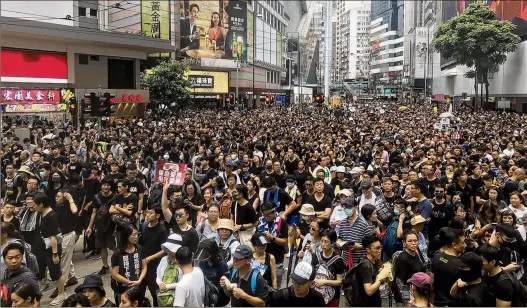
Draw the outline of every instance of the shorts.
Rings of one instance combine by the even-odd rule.
[[[79,236],[83,234],[83,230],[87,228],[89,224],[91,215],[91,211],[83,211],[82,214],[78,215],[77,220],[75,227],[75,234]]]
[[[112,233],[102,233],[96,232],[95,235],[95,247],[98,249],[102,249],[106,248],[111,250],[114,251],[116,247],[116,239]]]
[[[286,221],[289,226],[293,225],[294,223],[297,227],[299,225],[300,221],[300,215],[296,214],[297,215],[290,215],[288,216]]]
[[[61,265],[60,261],[56,264],[54,264],[53,260],[53,256],[52,249],[50,248],[45,250],[45,264],[49,271],[50,278],[52,281],[56,281],[60,279],[62,275]],[[59,259],[61,258],[62,254],[62,249],[61,245],[58,245],[58,253]]]

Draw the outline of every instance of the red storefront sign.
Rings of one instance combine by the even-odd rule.
[[[113,103],[143,103],[143,96],[140,94],[129,94],[125,93],[121,95],[123,96],[113,98],[109,100]]]
[[[179,186],[183,185],[185,178],[186,170],[187,166],[184,164],[172,163],[168,163],[162,160],[158,160],[156,163],[156,169],[154,181],[160,183]]]
[[[2,82],[17,82],[40,83],[68,83],[68,71],[67,54],[33,50],[19,50],[1,49],[1,56],[0,74]]]
[[[2,104],[56,104],[60,103],[61,97],[60,90],[52,90],[36,89],[32,90],[28,89],[2,89],[2,95],[0,98]]]

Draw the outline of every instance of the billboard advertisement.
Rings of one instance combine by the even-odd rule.
[[[424,78],[425,72],[425,67],[427,59],[426,59],[428,47],[429,40],[428,36],[430,32],[427,27],[417,27],[415,33],[416,33],[415,46],[415,78]]]
[[[247,10],[247,5],[246,1],[228,0],[211,1],[185,0],[181,2],[180,31],[180,39],[181,53],[182,57],[199,58],[228,59],[239,59],[247,61],[247,46],[248,42],[247,29],[248,25]]]
[[[192,70],[188,72],[187,77],[191,84],[190,90],[191,94],[195,93],[199,93],[224,94],[228,92],[229,88],[229,79],[228,72],[206,71],[200,71]]]
[[[170,6],[169,1],[149,1],[143,0],[141,3],[141,30],[145,32],[147,36],[166,40],[170,40]],[[170,53],[149,54],[150,57],[170,57]]]

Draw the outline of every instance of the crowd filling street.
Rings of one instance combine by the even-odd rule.
[[[527,179],[527,116],[513,112],[478,110],[457,103],[450,113],[448,104],[412,103],[374,100],[349,104],[337,112],[318,105],[269,106],[237,110],[191,108],[175,113],[167,111],[147,112],[144,118],[111,118],[103,120],[103,127],[60,127],[36,117],[29,126],[16,122],[15,117],[6,117],[1,150],[1,306],[38,307],[44,301],[55,307],[247,307],[254,306],[299,307],[379,306],[432,307],[527,306],[527,237]],[[73,257],[77,242],[82,243],[82,253],[101,270],[83,277],[77,277]],[[183,171],[181,185],[171,185],[158,175],[160,166],[176,166]],[[29,138],[16,137],[14,127],[21,124],[30,130]],[[50,299],[42,295],[46,290],[54,290]]]

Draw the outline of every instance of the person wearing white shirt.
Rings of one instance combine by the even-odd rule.
[[[181,279],[176,285],[175,297],[174,302],[174,307],[204,307],[205,287],[204,276],[201,269],[192,265],[193,259],[192,253],[188,247],[180,247],[176,253],[176,259],[183,273],[183,277]]]

